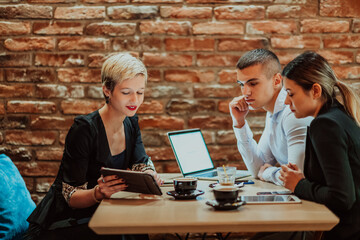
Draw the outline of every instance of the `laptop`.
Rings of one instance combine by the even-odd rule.
[[[199,179],[208,180],[217,180],[217,172],[208,150],[203,136],[200,129],[192,129],[177,131],[168,132],[167,134],[170,141],[171,146],[182,174],[185,177],[194,177]],[[246,177],[252,175],[246,170],[237,170],[236,178],[241,178]]]

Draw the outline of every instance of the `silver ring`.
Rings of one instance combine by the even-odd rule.
[[[102,179],[102,182],[105,183],[105,181],[106,180]]]

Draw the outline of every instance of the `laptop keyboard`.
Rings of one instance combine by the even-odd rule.
[[[215,171],[211,172],[210,172],[199,174],[194,175],[197,177],[216,177],[217,176],[217,172]]]

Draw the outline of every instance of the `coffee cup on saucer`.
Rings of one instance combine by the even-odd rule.
[[[193,178],[177,178],[173,180],[175,192],[182,195],[187,194],[193,194],[197,187],[197,179]]]
[[[215,187],[213,190],[214,196],[216,201],[220,204],[230,204],[234,203],[238,201],[239,188],[235,187],[225,187],[221,186],[223,187]]]

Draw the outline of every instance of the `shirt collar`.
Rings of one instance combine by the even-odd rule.
[[[280,91],[275,102],[274,109],[273,113],[271,115],[270,113],[270,118],[273,118],[271,119],[276,120],[279,112],[283,110],[286,106],[285,104],[285,100],[287,95],[287,93],[283,87]]]

